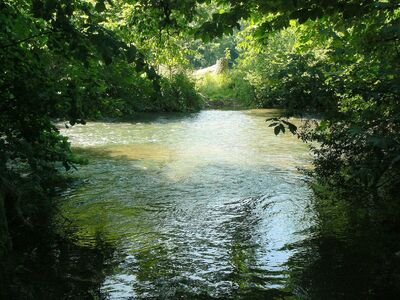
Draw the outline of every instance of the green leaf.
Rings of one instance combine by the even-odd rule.
[[[266,119],[266,122],[273,121],[279,121],[279,119],[275,117],[271,118]]]
[[[136,64],[135,68],[137,72],[142,72],[144,70],[145,64],[144,59],[141,57],[140,57],[136,59],[135,64]]]
[[[71,168],[70,164],[66,161],[63,161],[63,165],[66,171],[69,171]]]
[[[297,130],[297,126],[293,125],[295,124],[292,124],[288,125],[288,127],[290,131],[292,134],[296,134]]]
[[[279,126],[281,132],[282,130],[282,133],[285,133],[285,128],[283,124],[280,124]]]
[[[137,55],[137,51],[136,47],[132,46],[130,46],[127,51],[126,54],[127,59],[128,63],[133,63],[135,60]]]
[[[95,6],[95,10],[100,13],[106,10],[106,6],[104,0],[99,0],[96,4]]]

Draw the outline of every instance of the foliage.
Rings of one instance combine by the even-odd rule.
[[[200,95],[195,91],[194,83],[190,80],[186,74],[183,73],[173,74],[171,79],[169,80],[164,79],[161,84],[162,98],[162,102],[160,102],[161,107],[163,111],[188,111],[199,110],[202,106]]]
[[[253,90],[249,83],[243,79],[244,75],[240,70],[232,69],[226,72],[217,74],[215,73],[208,73],[203,76],[199,76],[196,80],[196,84],[199,92],[204,96],[211,101],[215,101],[234,100],[240,103],[245,106],[247,106],[252,98]]]
[[[387,12],[383,15],[379,13],[370,15],[361,20],[360,24],[355,25],[356,29],[347,32],[339,42],[342,48],[337,48],[339,44],[335,44],[335,51],[332,55],[332,66],[327,81],[334,90],[338,98],[338,109],[327,120],[320,122],[316,129],[305,128],[301,136],[306,141],[317,141],[321,146],[312,150],[316,154],[315,166],[315,175],[325,183],[343,193],[348,194],[346,198],[356,191],[358,192],[357,205],[380,208],[395,199],[400,178],[400,171],[398,161],[398,155],[400,148],[398,131],[399,123],[399,67],[398,36],[394,35],[393,29],[398,27],[399,11]],[[379,47],[364,47],[378,43]]]
[[[189,51],[188,58],[192,66],[197,69],[208,67],[213,65],[220,59],[226,56],[227,51],[229,51],[230,57],[229,56],[230,66],[238,58],[239,54],[238,49],[237,51],[236,46],[235,35],[225,36],[221,38],[217,38],[212,41],[208,43],[204,43],[200,40],[196,40],[192,41],[189,45]]]
[[[377,11],[383,12],[392,10],[398,6],[398,1],[394,0],[383,1],[365,0],[325,0],[291,1],[277,0],[273,1],[255,0],[244,1],[228,0],[216,0],[215,2],[224,7],[217,12],[214,12],[211,17],[200,25],[195,33],[205,41],[209,41],[213,37],[231,33],[236,28],[241,29],[240,21],[244,19],[255,21],[258,25],[253,36],[260,41],[265,40],[270,32],[281,30],[289,25],[291,20],[297,20],[301,23],[305,23],[309,20],[319,20],[327,17],[338,16],[342,19],[356,21],[364,16]]]
[[[255,32],[249,28],[242,33],[243,36],[241,44],[242,50],[246,55],[239,63],[238,68],[242,70],[246,73],[245,77],[254,88],[255,92],[255,96],[253,102],[257,107],[279,107],[286,108],[289,113],[304,111],[316,111],[320,112],[333,109],[336,101],[331,89],[325,82],[325,78],[328,67],[325,51],[319,47],[304,50],[301,46],[301,38],[305,31],[304,26],[299,25],[293,21],[291,27],[271,35],[268,39],[267,43],[263,48],[258,46],[259,41],[252,39],[249,35]]]

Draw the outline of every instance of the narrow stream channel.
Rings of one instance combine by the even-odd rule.
[[[59,197],[63,215],[70,219],[77,229],[76,235],[81,245],[94,245],[100,240],[113,246],[114,252],[109,261],[100,290],[105,299],[109,299],[246,298],[284,296],[288,283],[288,261],[296,251],[294,247],[284,247],[305,238],[304,230],[311,225],[312,213],[306,209],[312,194],[304,181],[304,175],[296,169],[309,166],[310,158],[307,146],[289,134],[277,137],[264,121],[277,113],[271,110],[231,111],[215,111],[211,110],[194,114],[157,116],[147,115],[135,121],[119,123],[97,122],[62,130],[81,154],[89,158],[90,163],[72,174],[75,183]]]

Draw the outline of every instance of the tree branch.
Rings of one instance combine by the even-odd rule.
[[[2,46],[0,46],[0,49],[5,49],[11,47],[16,46],[22,43],[38,37],[54,33],[59,32],[61,31],[56,31],[52,30],[54,31],[50,31],[42,32],[42,33],[31,36],[28,37],[14,42],[10,44]]]

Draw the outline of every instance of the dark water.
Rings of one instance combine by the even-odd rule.
[[[275,115],[275,111],[257,110],[253,111],[204,111],[197,114],[185,115],[148,116],[136,121],[121,123],[92,123],[63,130],[81,154],[89,158],[90,163],[72,175],[75,180],[71,188],[63,192],[59,199],[63,215],[71,221],[75,229],[75,246],[94,251],[68,259],[74,261],[74,269],[65,271],[69,277],[81,284],[79,290],[87,289],[85,298],[120,299],[374,299],[385,293],[375,288],[385,286],[386,276],[382,276],[381,260],[376,260],[374,245],[379,245],[379,235],[348,234],[320,236],[315,228],[318,222],[316,214],[308,206],[312,198],[312,194],[297,168],[310,167],[310,158],[307,147],[290,134],[276,137],[265,122],[266,117]],[[68,299],[79,299],[83,297],[70,292]]]

